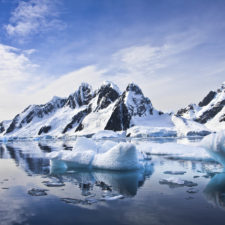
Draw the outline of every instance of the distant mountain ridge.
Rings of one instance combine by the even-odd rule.
[[[182,133],[185,129],[186,134],[209,134],[211,128],[206,125],[215,120],[223,127],[225,123],[225,96],[224,92],[225,88],[225,83],[215,92],[211,91],[198,105],[193,104],[179,110],[176,115],[161,112],[154,108],[149,98],[145,97],[140,87],[133,83],[128,84],[125,90],[121,93],[118,87],[111,82],[104,82],[97,90],[93,90],[91,86],[86,83],[82,83],[77,90],[66,98],[53,97],[50,101],[45,104],[28,106],[24,111],[14,117],[12,121],[4,121],[0,123],[0,136],[24,137],[53,136],[59,137],[65,135],[87,135],[96,133],[103,130],[122,131],[126,131],[137,126],[139,131],[143,127],[149,127],[148,132],[150,132],[156,128],[160,128],[172,130],[178,130]]]

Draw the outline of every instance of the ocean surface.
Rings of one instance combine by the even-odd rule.
[[[155,224],[187,225],[191,224],[202,225],[212,224],[221,225],[225,223],[225,174],[223,166],[215,161],[175,159],[167,157],[163,154],[150,155],[145,164],[147,169],[127,172],[80,169],[63,170],[51,168],[49,159],[46,157],[46,153],[59,150],[71,151],[74,142],[53,141],[37,142],[26,141],[22,142],[0,143],[0,225],[27,224],[37,225],[44,224],[52,225],[81,224],[102,224],[113,225],[118,224],[137,225],[144,224],[148,225]],[[178,139],[165,139],[143,140],[139,139],[139,144],[143,141],[148,143],[176,143]]]

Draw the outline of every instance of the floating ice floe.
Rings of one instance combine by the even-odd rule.
[[[159,155],[172,159],[193,160],[198,160],[214,161],[210,155],[202,146],[192,145],[191,144],[187,145],[174,143],[160,143],[146,142],[142,142],[139,144],[138,142],[136,146],[141,152],[153,155]]]
[[[51,167],[54,169],[58,168],[62,169],[75,168],[93,168],[111,170],[133,170],[140,169],[141,165],[139,161],[140,156],[137,149],[136,149],[135,145],[128,143],[118,143],[110,141],[106,142],[102,145],[101,144],[97,145],[93,140],[82,137],[78,139],[72,151],[62,151],[64,150],[52,152],[46,155],[51,159]]]

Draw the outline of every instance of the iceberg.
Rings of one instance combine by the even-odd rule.
[[[201,141],[200,146],[206,149],[207,151],[212,157],[214,159],[218,162],[224,166],[225,166],[225,132],[224,130],[219,132],[211,134],[207,136]]]
[[[134,144],[128,143],[118,143],[111,141],[107,141],[102,144],[100,143],[98,144],[92,140],[84,137],[78,138],[72,151],[65,151],[63,150],[59,151],[55,151],[47,154],[47,157],[51,159],[50,163],[51,167],[51,170],[55,170],[60,169],[64,171],[71,168],[85,168],[89,169],[93,168],[97,169],[116,170],[136,170],[140,168],[142,164],[139,161],[139,157],[141,157],[139,153]]]
[[[128,143],[119,143],[108,151],[104,153],[95,155],[95,157],[93,161],[93,166],[94,168],[112,170],[136,170],[140,168],[140,165],[138,157],[138,153],[136,148],[135,145]]]

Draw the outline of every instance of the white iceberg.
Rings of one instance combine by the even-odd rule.
[[[140,168],[140,165],[138,157],[138,153],[136,148],[135,145],[128,143],[119,143],[108,151],[104,153],[95,155],[95,157],[93,161],[93,166],[94,168],[112,170],[135,170]]]
[[[103,144],[99,143],[99,145],[92,140],[87,138],[82,137],[77,139],[76,143],[72,151],[65,151],[63,150],[59,151],[55,151],[46,155],[51,159],[51,167],[56,170],[57,168],[65,170],[69,168],[93,168],[111,170],[135,170],[141,168],[141,164],[139,162],[139,155],[138,151],[134,145],[129,143],[118,143],[110,141],[107,141]]]
[[[220,163],[225,166],[225,130],[218,132],[205,137],[201,142],[199,145],[207,150],[207,151],[211,156],[213,158]]]

